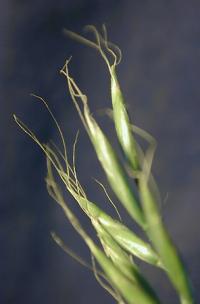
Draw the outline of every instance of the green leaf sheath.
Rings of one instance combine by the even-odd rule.
[[[143,208],[147,222],[148,228],[147,232],[167,271],[169,277],[175,288],[179,294],[181,301],[181,303],[185,303],[189,304],[194,303],[191,291],[186,272],[179,256],[176,249],[171,240],[162,222],[155,200],[150,190],[147,182],[145,177],[142,177],[139,181],[139,189],[143,206]]]
[[[139,170],[139,162],[136,147],[135,141],[133,137],[131,128],[131,124],[129,120],[128,114],[124,100],[123,95],[121,91],[119,83],[117,79],[115,68],[114,64],[111,68],[111,92],[113,111],[113,115],[117,136],[122,148],[132,169],[135,170]]]

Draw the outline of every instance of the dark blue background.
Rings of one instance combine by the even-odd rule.
[[[47,99],[58,119],[65,133],[70,152],[77,129],[81,130],[77,153],[77,165],[81,181],[88,193],[89,197],[103,206],[108,203],[99,187],[92,181],[91,177],[97,177],[105,183],[105,178],[100,168],[83,128],[70,100],[64,78],[58,74],[66,58],[72,54],[71,71],[80,86],[89,95],[89,102],[94,114],[102,123],[109,136],[113,137],[110,120],[102,117],[97,110],[110,106],[109,78],[105,65],[97,53],[64,37],[61,29],[65,27],[80,32],[85,24],[100,25],[105,21],[110,39],[121,47],[123,54],[123,60],[118,70],[121,84],[129,106],[129,110],[136,124],[152,133],[158,141],[158,148],[154,164],[154,171],[161,189],[163,218],[179,249],[186,264],[196,291],[196,297],[199,302],[200,274],[199,258],[200,254],[199,217],[200,210],[199,195],[200,141],[199,137],[200,123],[200,91],[199,87],[200,55],[200,2],[196,0],[186,1],[120,1],[64,0],[56,1],[0,0],[0,6],[0,140],[1,145],[0,196],[0,303],[11,304],[35,303],[39,304],[90,303],[115,303],[98,285],[90,272],[69,258],[51,239],[49,231],[54,230],[64,238],[67,244],[86,259],[90,260],[89,251],[67,222],[58,206],[50,199],[46,191],[44,179],[46,173],[45,159],[40,151],[18,128],[12,120],[12,113],[16,113],[24,121],[35,130],[41,140],[45,142],[58,137],[54,127],[46,111],[28,94],[33,92]],[[164,276],[150,267],[143,266],[144,271],[153,284],[159,291],[164,303],[178,303],[173,291]],[[75,210],[87,227],[88,223],[75,205]]]

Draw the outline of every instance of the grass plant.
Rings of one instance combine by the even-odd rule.
[[[116,220],[99,207],[95,202],[91,202],[80,183],[77,176],[75,160],[77,137],[74,144],[72,165],[68,159],[68,152],[62,131],[57,121],[45,100],[38,96],[34,96],[44,104],[51,116],[60,135],[62,143],[62,152],[53,144],[42,144],[33,132],[19,119],[14,114],[14,119],[21,129],[31,137],[40,147],[47,157],[47,176],[46,181],[48,192],[62,208],[66,216],[74,228],[86,243],[92,255],[92,265],[86,265],[84,261],[64,245],[62,241],[56,234],[52,234],[55,241],[67,252],[82,264],[90,268],[101,285],[113,296],[117,303],[142,304],[152,304],[161,303],[151,285],[144,277],[135,261],[135,257],[143,261],[161,269],[165,272],[176,291],[181,304],[192,304],[194,301],[188,276],[180,257],[165,227],[158,207],[159,193],[155,180],[151,172],[156,143],[153,137],[145,131],[133,125],[130,120],[122,92],[117,77],[116,69],[121,60],[121,51],[117,46],[108,41],[106,29],[103,25],[102,33],[98,32],[94,26],[88,26],[87,30],[94,34],[94,41],[89,40],[82,36],[64,29],[65,34],[72,38],[93,48],[98,51],[106,63],[110,77],[112,108],[109,112],[115,126],[117,139],[124,155],[117,155],[109,140],[92,115],[89,108],[87,97],[78,86],[70,74],[69,69],[70,60],[67,60],[61,70],[61,74],[65,77],[70,95],[93,146],[98,159],[107,178],[110,187],[129,215],[140,227],[149,241],[145,241],[123,223],[120,218]],[[98,246],[84,229],[76,216],[69,207],[63,196],[55,177],[55,173],[59,176],[66,189],[72,196],[90,220],[99,240]],[[144,139],[150,144],[146,151],[142,150],[135,138],[135,133],[139,134]],[[104,187],[108,200],[110,199]],[[96,265],[96,260],[100,269]]]

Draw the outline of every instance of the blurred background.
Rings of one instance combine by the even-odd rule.
[[[93,24],[100,28],[102,23],[106,24],[110,40],[119,45],[123,53],[123,59],[118,69],[120,83],[127,101],[130,114],[135,124],[151,133],[156,139],[158,143],[153,169],[158,182],[162,198],[161,207],[165,223],[180,251],[194,285],[197,302],[200,303],[200,296],[197,292],[200,288],[200,225],[199,216],[200,212],[199,195],[200,142],[199,138],[200,122],[200,91],[199,87],[200,55],[200,2],[196,0],[153,1],[135,0],[130,1],[114,0],[60,0],[56,1],[0,0],[0,137],[1,141],[0,202],[0,303],[9,304],[28,304],[114,303],[113,299],[101,288],[95,280],[92,273],[78,264],[61,250],[51,238],[50,231],[55,231],[65,240],[66,244],[85,259],[90,262],[90,255],[86,246],[69,224],[60,209],[47,194],[45,183],[46,167],[45,159],[40,150],[17,126],[11,117],[14,112],[34,130],[43,143],[52,139],[59,143],[57,132],[46,110],[29,93],[35,93],[45,98],[55,114],[64,132],[68,145],[70,157],[73,143],[77,130],[81,130],[77,150],[77,165],[79,177],[90,199],[98,203],[101,207],[109,209],[107,200],[99,187],[91,178],[96,177],[106,185],[106,180],[68,94],[65,80],[59,73],[64,61],[72,55],[70,70],[79,85],[89,98],[89,104],[96,119],[100,122],[108,136],[112,139],[114,134],[111,122],[101,113],[110,106],[109,77],[105,64],[96,52],[71,40],[63,35],[62,29],[67,28],[80,33],[85,25]],[[165,277],[160,271],[141,265],[145,274],[159,291],[163,303],[178,303],[175,293]],[[88,227],[88,222],[68,195],[67,199],[85,226]],[[124,220],[132,225],[125,212],[120,209]],[[111,196],[115,200],[112,192],[108,189]]]

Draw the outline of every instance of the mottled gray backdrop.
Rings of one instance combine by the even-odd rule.
[[[71,72],[81,87],[88,95],[92,111],[112,140],[114,133],[109,119],[101,115],[110,104],[109,79],[105,64],[96,52],[74,42],[63,36],[62,31],[64,27],[80,32],[85,24],[94,24],[100,27],[102,23],[106,23],[110,39],[121,47],[123,54],[123,60],[118,70],[121,83],[129,108],[130,113],[136,124],[152,133],[158,141],[158,147],[153,168],[161,190],[163,217],[171,234],[176,242],[191,276],[196,292],[197,303],[200,303],[198,291],[200,287],[200,222],[199,217],[200,211],[199,196],[200,140],[199,136],[200,120],[200,2],[196,0],[153,1],[137,0],[60,0],[56,1],[0,0],[0,134],[1,153],[0,188],[0,303],[9,304],[59,304],[114,303],[113,299],[100,287],[93,277],[92,273],[75,262],[60,249],[51,239],[50,231],[54,230],[62,236],[68,246],[90,261],[90,255],[82,240],[78,237],[66,220],[59,208],[47,194],[44,179],[46,172],[45,159],[39,149],[13,122],[12,113],[15,113],[35,131],[44,143],[52,139],[58,141],[58,136],[48,114],[42,106],[28,95],[33,92],[46,98],[63,128],[70,152],[76,131],[80,130],[79,144],[77,150],[77,163],[80,179],[90,197],[103,207],[109,205],[99,186],[94,183],[91,177],[95,177],[106,183],[105,178],[69,97],[65,81],[59,72],[66,58],[72,55]],[[164,275],[150,267],[142,266],[143,270],[151,281],[153,286],[157,286],[164,304],[179,302]],[[81,214],[74,201],[67,196],[68,200],[87,227],[89,222]],[[125,219],[125,212],[121,211]]]

